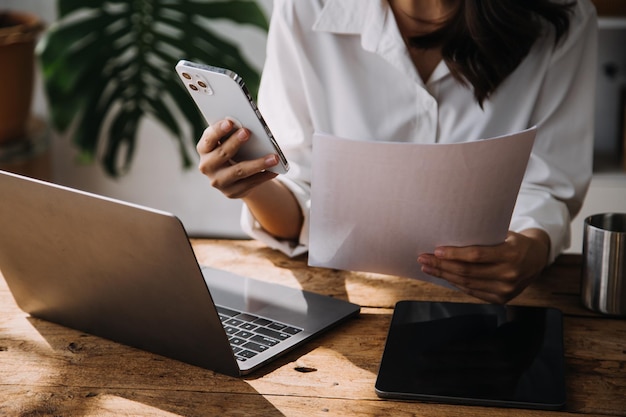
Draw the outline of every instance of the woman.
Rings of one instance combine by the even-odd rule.
[[[278,163],[276,155],[231,165],[228,161],[250,134],[244,129],[235,130],[227,120],[208,128],[196,147],[201,157],[200,170],[229,198],[241,198],[245,204],[241,222],[250,235],[293,256],[307,251],[312,132],[321,131],[354,139],[437,143],[461,142],[512,133],[537,125],[537,136],[505,243],[496,246],[442,247],[416,258],[424,272],[444,279],[469,294],[489,302],[505,303],[520,293],[569,243],[569,222],[581,207],[591,176],[597,28],[595,10],[588,0],[397,0],[275,0],[268,38],[266,61],[259,94],[259,106],[291,164],[289,175],[278,177],[264,170]],[[218,144],[221,137],[230,135],[237,139]]]

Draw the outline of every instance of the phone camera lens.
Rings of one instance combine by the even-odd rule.
[[[198,89],[194,84],[190,84],[189,86],[190,88],[191,89],[195,91],[198,91]]]
[[[192,76],[185,72],[183,72],[182,75],[185,78],[191,80]]]
[[[202,88],[207,88],[207,85],[202,81],[198,81],[198,85]]]

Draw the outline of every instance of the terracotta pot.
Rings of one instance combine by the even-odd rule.
[[[43,28],[43,23],[37,16],[29,13],[10,11],[0,11],[0,144],[20,139],[25,136],[30,113],[33,91],[35,61],[34,50],[36,41]]]

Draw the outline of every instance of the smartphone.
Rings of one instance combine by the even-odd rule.
[[[186,89],[196,104],[209,126],[223,119],[228,119],[232,121],[235,127],[244,127],[250,131],[251,135],[249,139],[239,150],[233,158],[234,162],[256,159],[271,154],[277,154],[279,158],[279,164],[267,170],[281,174],[287,173],[289,164],[246,87],[242,78],[231,70],[180,60],[176,66],[176,70]]]

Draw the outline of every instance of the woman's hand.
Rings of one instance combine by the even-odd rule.
[[[211,180],[212,186],[220,191],[229,198],[242,198],[248,195],[257,186],[274,178],[277,174],[265,170],[278,164],[278,155],[271,154],[259,159],[234,163],[232,159],[239,149],[250,137],[250,132],[244,128],[235,129],[231,120],[222,120],[207,128],[204,132],[196,147],[197,151],[200,156],[199,170]]]
[[[422,271],[428,274],[445,280],[470,295],[491,303],[504,304],[520,294],[539,274],[543,268],[547,265],[550,245],[549,236],[541,229],[529,229],[519,233],[509,232],[504,243],[495,246],[441,247],[436,248],[433,254],[419,254],[418,261],[422,266]]]
[[[261,158],[249,161],[233,162],[232,159],[239,149],[250,137],[250,133],[246,128],[234,129],[233,123],[229,120],[223,120],[214,124],[205,130],[196,148],[200,157],[199,170],[211,180],[212,186],[220,191],[228,198],[241,198],[245,204],[264,230],[278,238],[296,240],[300,233],[303,221],[303,217],[298,202],[289,189],[277,181],[272,181],[278,174],[265,170],[279,164],[278,154],[271,154]]]

